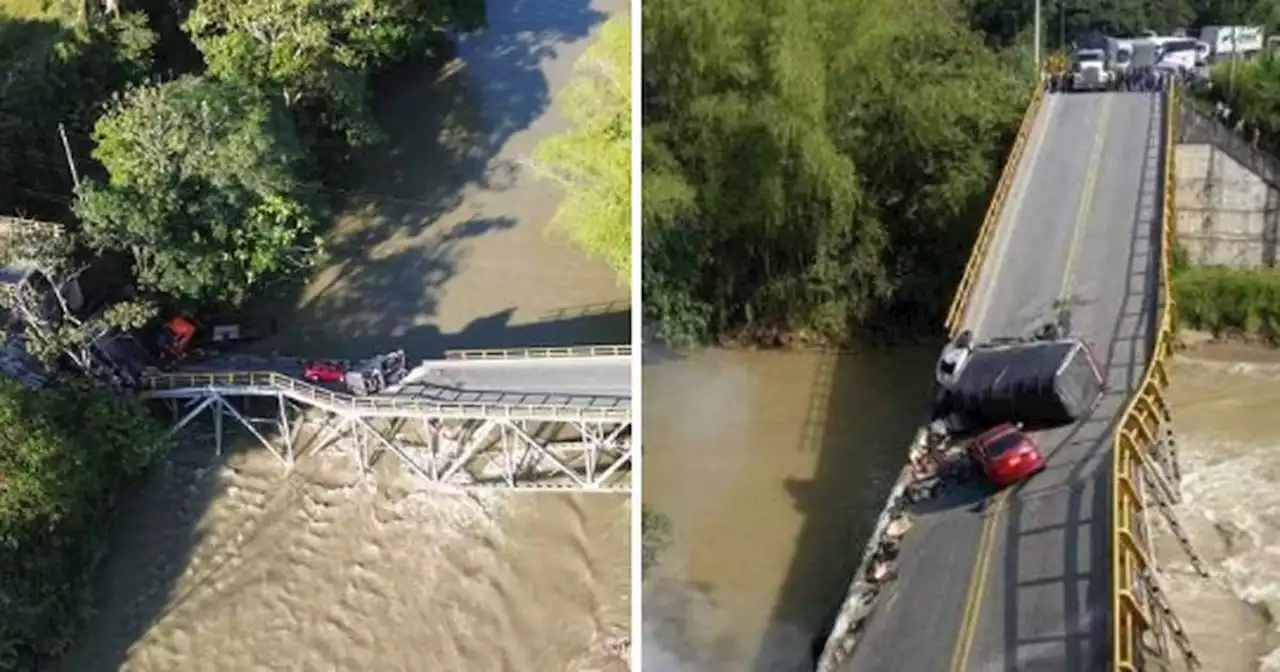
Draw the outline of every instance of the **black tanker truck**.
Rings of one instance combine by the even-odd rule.
[[[934,420],[945,423],[947,434],[953,437],[967,436],[1003,423],[1021,423],[1029,429],[1045,429],[1071,424],[1090,415],[1106,390],[1102,372],[1089,344],[1077,338],[1055,338],[1043,340],[1021,340],[980,344],[973,348],[957,379],[938,395],[933,414]]]

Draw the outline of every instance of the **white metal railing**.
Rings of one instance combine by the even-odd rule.
[[[594,345],[589,346],[524,348],[518,349],[479,349],[446,351],[445,356],[446,360],[467,361],[494,360],[587,358],[608,357],[623,357],[631,355],[632,350],[630,345]]]
[[[437,417],[470,418],[476,417],[541,420],[630,421],[631,411],[629,404],[607,407],[570,406],[565,405],[441,402],[387,395],[354,396],[330,390],[275,371],[234,371],[230,372],[182,372],[154,374],[140,380],[144,398],[194,396],[201,391],[268,390],[339,413],[373,415],[428,415]]]

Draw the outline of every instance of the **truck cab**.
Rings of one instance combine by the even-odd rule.
[[[1079,49],[1073,54],[1072,72],[1070,83],[1072,90],[1080,91],[1091,90],[1095,91],[1111,89],[1113,82],[1113,74],[1108,66],[1108,61],[1105,50],[1100,49]]]

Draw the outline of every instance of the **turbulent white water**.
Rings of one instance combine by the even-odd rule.
[[[1166,530],[1156,538],[1171,598],[1206,669],[1222,672],[1251,670],[1280,671],[1280,634],[1274,617],[1280,613],[1280,418],[1280,368],[1274,365],[1181,360],[1173,374],[1172,398],[1183,468],[1182,502],[1177,509],[1192,541],[1209,566],[1212,578],[1202,579],[1193,573],[1184,553]]]
[[[190,450],[170,460],[120,512],[95,616],[75,649],[58,666],[66,670],[395,670],[530,669],[626,670],[629,582],[628,503],[624,497],[540,497],[452,495],[426,491],[388,464],[374,481],[361,481],[348,465],[320,459],[305,460],[287,477],[274,459],[261,450],[247,451],[214,468]]]

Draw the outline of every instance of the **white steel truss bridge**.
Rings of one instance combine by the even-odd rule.
[[[223,451],[228,420],[254,438],[289,468],[303,456],[329,451],[346,453],[363,475],[373,473],[373,466],[388,454],[425,481],[449,489],[479,489],[629,492],[632,455],[630,372],[630,346],[592,346],[586,347],[456,351],[439,360],[425,360],[395,385],[376,395],[356,396],[304,381],[298,360],[275,360],[260,370],[238,370],[234,367],[152,374],[141,379],[141,396],[169,404],[175,415],[174,434],[201,418],[211,423],[217,453]]]

